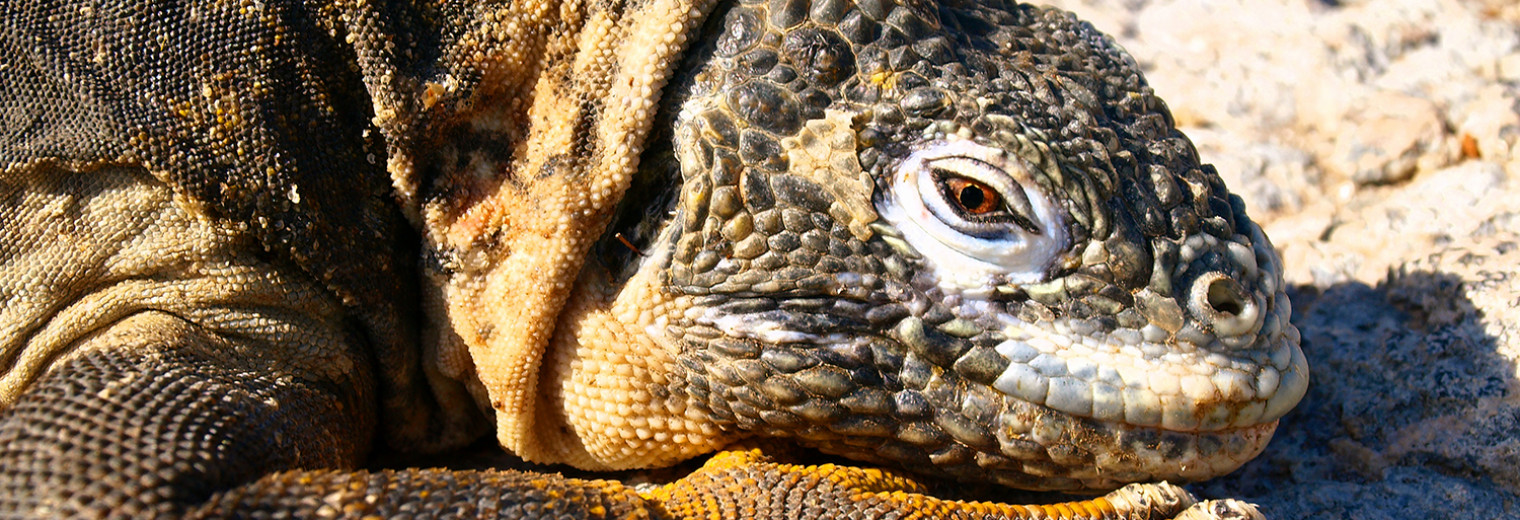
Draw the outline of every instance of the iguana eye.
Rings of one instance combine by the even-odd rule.
[[[936,189],[922,189],[920,194],[925,197],[924,204],[945,224],[965,234],[985,238],[992,238],[1007,231],[1009,225],[1015,226],[1030,234],[1041,235],[1041,228],[1034,220],[1033,209],[1023,186],[1008,172],[999,166],[973,157],[952,156],[928,159],[924,162],[930,174],[922,177],[921,182],[932,183]]]
[[[966,289],[985,288],[993,284],[1042,280],[1048,267],[1066,244],[1064,215],[1035,182],[1030,162],[1001,150],[967,141],[938,142],[917,150],[897,165],[889,190],[880,207],[883,218],[898,228],[907,243],[937,266],[941,279]]]

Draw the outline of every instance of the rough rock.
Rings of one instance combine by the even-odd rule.
[[[1228,477],[1193,486],[1201,495],[1241,497],[1258,503],[1273,518],[1520,518],[1520,189],[1520,5],[1508,0],[1274,1],[1228,0],[1055,1],[1112,34],[1133,53],[1207,161],[1214,162],[1281,250],[1312,375],[1310,391],[1299,408],[1284,419],[1265,455]]]

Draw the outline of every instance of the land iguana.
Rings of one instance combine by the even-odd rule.
[[[998,0],[514,0],[505,2],[352,0],[0,1],[0,516],[405,516],[415,514],[523,517],[999,517],[1173,515],[1194,499],[1165,480],[1201,480],[1231,471],[1260,452],[1308,383],[1275,251],[1211,166],[1202,164],[1132,60],[1112,40],[1067,13]],[[438,453],[493,433],[502,447],[523,459],[596,471],[667,466],[753,438],[778,438],[863,464],[797,465],[742,442],[675,483],[641,486],[515,470],[363,469],[374,448]],[[1073,493],[1119,490],[1091,500],[1032,507],[935,499],[913,475]],[[1211,501],[1187,514],[1227,513],[1240,504]]]

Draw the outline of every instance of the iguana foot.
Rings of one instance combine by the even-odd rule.
[[[1166,482],[1130,485],[1093,499],[1050,504],[1018,505],[989,502],[946,500],[929,496],[925,485],[901,473],[888,470],[827,464],[801,465],[776,462],[757,448],[736,447],[716,454],[699,470],[677,481],[640,492],[668,518],[777,518],[808,519],[841,518],[963,519],[1145,519],[1173,518],[1194,520],[1263,518],[1250,504],[1234,500],[1199,502],[1186,490]]]
[[[298,471],[269,475],[253,483],[217,495],[186,516],[190,518],[279,517],[292,518],[427,518],[432,517],[526,519],[550,518],[583,520],[652,518],[646,504],[631,489],[615,481],[570,479],[559,475],[514,471],[453,471],[442,469],[410,469],[397,471]]]

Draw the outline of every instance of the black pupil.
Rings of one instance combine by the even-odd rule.
[[[970,209],[980,208],[985,203],[985,194],[982,189],[975,186],[966,186],[961,189],[958,195],[960,204],[965,208]]]

